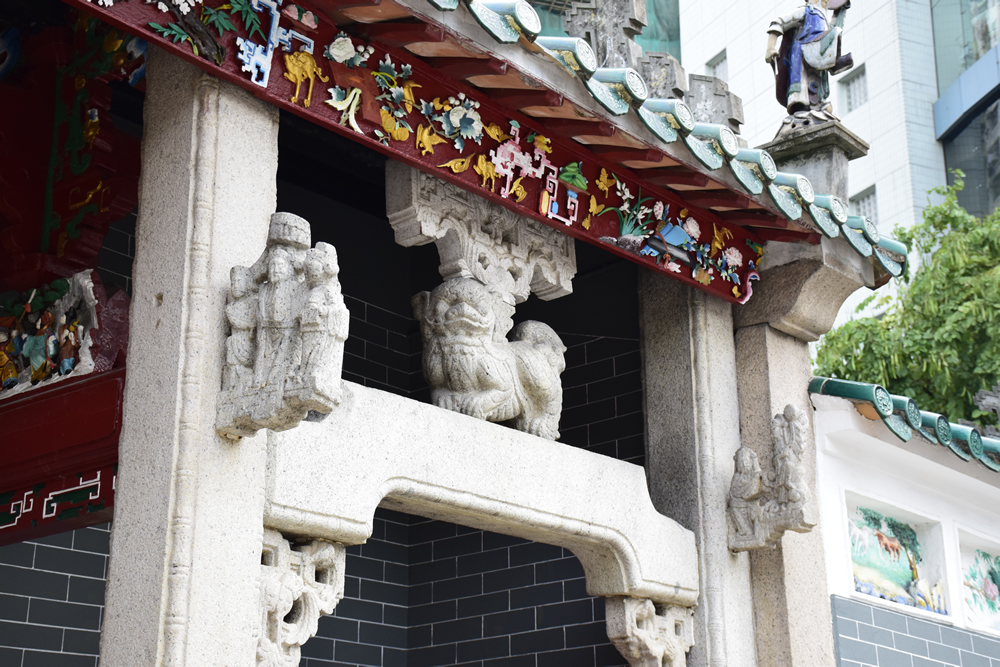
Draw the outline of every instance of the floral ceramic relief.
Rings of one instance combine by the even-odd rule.
[[[973,552],[963,553],[963,598],[969,622],[996,630],[1000,630],[1000,562],[1000,557],[979,549]]]

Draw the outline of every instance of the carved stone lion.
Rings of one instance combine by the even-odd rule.
[[[436,406],[492,422],[510,422],[514,428],[548,439],[559,439],[558,426],[562,404],[561,372],[565,369],[565,346],[552,328],[540,322],[526,321],[511,329],[509,317],[498,317],[497,312],[504,312],[504,306],[482,283],[470,278],[456,278],[445,282],[431,292],[421,292],[412,299],[416,319],[420,321],[424,345],[423,364],[424,374],[431,388],[432,401]]]

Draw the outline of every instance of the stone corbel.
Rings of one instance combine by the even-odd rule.
[[[231,330],[226,343],[226,362],[223,372],[223,386],[217,402],[216,430],[222,436],[236,440],[264,428],[278,431],[293,428],[311,413],[327,415],[340,400],[344,340],[348,336],[349,318],[338,280],[339,269],[335,247],[321,241],[312,249],[309,222],[290,213],[274,213],[271,218],[266,249],[252,267],[236,266],[231,270],[231,289],[225,313]]]
[[[499,205],[398,162],[391,161],[386,164],[387,190],[387,214],[394,231],[396,242],[406,247],[435,243],[439,253],[441,274],[444,279],[475,278],[511,308],[524,301],[532,291],[542,300],[551,300],[571,293],[576,267],[575,249],[573,239],[541,223],[521,216]]]
[[[694,644],[693,608],[673,606],[657,606],[651,600],[626,597],[610,597],[605,599],[607,633],[612,642],[631,667],[686,667],[686,654]]]
[[[734,456],[735,470],[730,487],[728,503],[729,527],[728,546],[733,552],[776,547],[785,531],[808,532],[818,523],[811,503],[812,493],[805,479],[802,457],[809,428],[808,418],[805,412],[789,404],[771,422],[773,446],[772,470],[765,475],[762,471],[757,454],[747,446],[740,447]]]
[[[300,660],[301,646],[317,633],[319,616],[331,614],[344,595],[346,550],[343,545],[315,540],[300,545],[291,543],[275,530],[265,528],[263,539],[260,590],[261,612],[261,625],[257,648],[257,665],[261,667],[298,667]]]

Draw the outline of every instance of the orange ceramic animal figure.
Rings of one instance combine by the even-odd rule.
[[[879,544],[880,548],[887,552],[894,561],[898,561],[902,550],[902,546],[896,538],[888,536],[877,530],[876,529],[875,534]]]

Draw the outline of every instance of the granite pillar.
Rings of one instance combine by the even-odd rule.
[[[656,508],[695,533],[698,549],[701,593],[695,615],[695,644],[687,658],[691,667],[751,666],[758,664],[755,655],[749,556],[728,551],[726,501],[733,468],[733,457],[740,444],[732,311],[728,303],[651,271],[641,270],[639,284],[642,351],[646,423],[646,466],[650,495]]]
[[[744,445],[754,450],[767,473],[774,451],[770,430],[770,420],[790,404],[806,412],[812,424],[812,408],[807,389],[812,370],[808,342],[816,340],[831,328],[841,304],[854,291],[872,282],[872,265],[852,250],[843,238],[823,238],[818,245],[775,243],[767,244],[759,285],[748,305],[734,307],[736,363],[738,383],[740,429]],[[823,563],[822,526],[817,524],[809,533],[786,532],[777,548],[751,551],[751,566],[757,654],[760,664],[776,667],[832,667],[835,663],[830,602]],[[763,147],[773,154],[780,170],[806,174],[817,193],[833,194],[846,201],[848,161],[867,153],[867,145],[836,121],[804,128]],[[816,489],[816,452],[813,431],[809,429],[802,458],[804,478],[811,489]],[[804,510],[807,516],[818,516],[816,493]]]
[[[247,93],[153,47],[149,55],[129,348],[106,606],[101,641],[101,664],[107,667],[133,667],[139,665],[254,665],[260,620],[258,582],[261,558],[266,434],[235,442],[220,438],[214,430],[216,396],[220,390],[226,328],[224,310],[232,265],[253,263],[265,244],[269,217],[276,205],[278,111]]]

